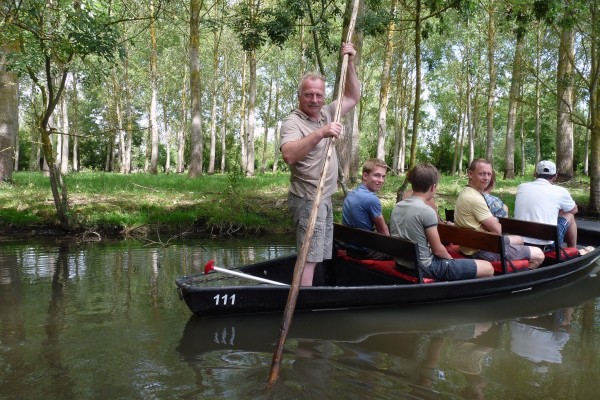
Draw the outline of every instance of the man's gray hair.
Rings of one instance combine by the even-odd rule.
[[[325,77],[321,74],[314,72],[308,72],[310,73],[306,73],[300,78],[297,90],[298,97],[299,95],[300,97],[303,84],[306,80],[321,80],[325,85],[326,81]]]

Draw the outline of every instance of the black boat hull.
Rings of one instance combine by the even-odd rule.
[[[321,264],[315,278],[323,281],[324,285],[300,288],[295,309],[299,311],[399,306],[460,301],[483,297],[503,295],[542,289],[549,284],[568,283],[589,273],[600,254],[596,233],[579,229],[579,243],[596,247],[591,253],[570,260],[536,269],[479,279],[418,284],[408,283],[346,259],[335,258]],[[180,295],[192,312],[200,317],[277,312],[282,312],[287,302],[289,287],[266,284],[250,283],[214,286],[205,285],[206,275],[180,277],[176,282]],[[296,257],[290,256],[250,265],[240,268],[241,272],[284,283],[291,284]]]

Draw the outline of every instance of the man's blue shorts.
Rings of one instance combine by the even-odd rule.
[[[428,267],[422,268],[427,277],[442,281],[450,281],[476,278],[477,274],[477,268],[475,260],[467,258],[449,259],[442,259],[434,256],[432,262]]]

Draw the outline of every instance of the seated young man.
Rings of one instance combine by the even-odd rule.
[[[424,276],[438,280],[453,280],[470,279],[478,277],[489,277],[493,275],[494,270],[490,262],[486,261],[467,258],[463,259],[453,259],[442,244],[437,230],[438,218],[437,213],[426,203],[433,198],[436,191],[439,178],[439,172],[432,164],[421,164],[416,166],[410,171],[408,178],[413,190],[411,197],[396,204],[391,214],[390,227],[391,235],[416,242],[419,247],[419,263]],[[416,266],[400,265],[409,268],[414,268]]]
[[[363,165],[362,170],[362,181],[360,185],[348,194],[343,203],[342,216],[342,224],[349,226],[370,231],[374,230],[381,234],[389,235],[389,230],[382,213],[382,206],[377,194],[381,189],[384,183],[388,167],[384,161],[376,158],[372,158],[367,160]],[[367,259],[388,260],[392,258],[387,255],[365,249],[360,249],[349,245],[346,249],[348,255],[355,258]]]

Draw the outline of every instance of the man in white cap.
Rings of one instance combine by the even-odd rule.
[[[561,243],[566,242],[568,247],[576,247],[577,239],[577,228],[574,216],[578,211],[577,206],[567,189],[553,184],[557,177],[556,166],[554,162],[547,160],[538,162],[535,173],[536,181],[523,183],[518,186],[516,195],[514,217],[518,219],[554,225],[558,225],[559,239]],[[541,247],[552,244],[552,242],[530,238],[524,238],[525,242],[537,245]]]

